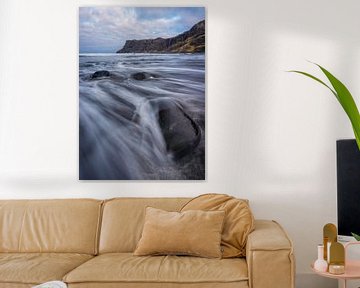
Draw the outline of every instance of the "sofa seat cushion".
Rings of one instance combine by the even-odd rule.
[[[96,283],[103,282],[148,283],[209,283],[213,282],[218,283],[247,282],[248,276],[247,265],[244,259],[209,259],[197,257],[181,256],[135,256],[130,253],[112,253],[98,256],[78,267],[64,277],[64,281],[68,283]]]
[[[93,256],[85,254],[59,253],[0,253],[0,283],[4,284],[5,283],[39,284],[45,282],[55,280],[62,280],[63,276],[78,266],[92,258]]]

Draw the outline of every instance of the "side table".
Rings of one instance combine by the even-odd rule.
[[[343,280],[343,288],[347,288],[347,281],[350,280],[360,279],[360,260],[348,260],[347,257],[347,248],[352,245],[360,245],[360,242],[349,242],[344,245],[345,249],[345,272],[346,273],[337,275],[327,272],[322,272],[315,270],[313,264],[311,266],[312,270],[317,274],[323,277],[331,278],[341,280]]]

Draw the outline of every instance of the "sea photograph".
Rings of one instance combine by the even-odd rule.
[[[205,7],[138,7],[96,6],[96,7],[79,7],[79,180],[205,180],[205,140],[206,107],[205,98],[205,81],[206,77],[205,56]]]

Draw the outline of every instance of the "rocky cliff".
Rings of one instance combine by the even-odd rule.
[[[194,25],[191,29],[176,36],[171,38],[158,38],[154,39],[134,40],[127,40],[123,48],[117,51],[117,53],[194,53],[205,52],[205,20],[203,20]]]

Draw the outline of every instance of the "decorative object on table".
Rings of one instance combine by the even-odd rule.
[[[330,248],[332,243],[337,241],[337,226],[331,223],[327,223],[329,224],[324,225],[323,230],[323,242],[324,256],[324,260],[326,260],[329,264],[330,254]]]
[[[34,288],[65,288],[67,287],[66,283],[59,281],[49,281],[51,282],[47,282],[36,286],[31,287]]]
[[[344,247],[341,243],[337,242],[332,242],[330,248],[330,254],[329,269],[329,273],[334,274],[343,274],[345,271],[345,251]]]
[[[298,73],[306,76],[320,83],[329,89],[338,101],[347,115],[351,123],[354,133],[357,146],[357,153],[356,158],[360,159],[360,116],[359,111],[352,95],[345,85],[327,70],[314,62],[315,65],[319,67],[329,81],[331,85],[327,84],[318,78],[306,72],[296,70],[288,71],[291,72]],[[359,202],[360,180],[360,168],[357,168],[353,173],[355,172],[355,176],[351,176],[350,180],[348,175],[344,178],[346,183],[352,187],[356,186],[354,191],[350,191],[346,189],[340,191],[341,186],[339,186],[339,164],[338,166],[338,216],[340,235],[350,236],[350,232],[341,232],[348,229],[345,227],[343,230],[343,226],[351,226],[357,228],[360,220],[351,219],[359,210],[359,206],[356,204]],[[360,167],[360,160],[354,160],[354,156],[349,164],[344,166],[353,166]],[[356,206],[355,208],[347,209],[342,209],[342,203],[344,202],[350,203],[345,205]],[[338,164],[339,162],[339,140],[337,143]],[[344,213],[346,215],[341,215],[340,213]],[[360,219],[359,217],[355,217],[355,219]],[[351,197],[348,197],[349,193]],[[355,200],[350,198],[356,198]]]
[[[337,226],[331,223],[327,223],[323,228],[323,245],[320,247],[323,248],[323,255],[319,254],[318,250],[318,260],[315,261],[314,265],[314,269],[321,272],[325,272],[327,271],[332,274],[341,274],[345,272],[345,252],[344,247],[341,243],[337,242]],[[329,269],[324,269],[322,265],[321,256],[326,256],[322,258],[326,259],[328,264],[327,267]],[[319,244],[318,249],[319,249]]]
[[[313,64],[317,65],[331,83],[332,87],[331,87],[324,82],[318,78],[306,72],[294,70],[288,72],[298,73],[306,76],[320,83],[329,89],[334,95],[339,102],[342,107],[347,115],[351,123],[354,133],[359,150],[360,150],[360,115],[357,107],[352,95],[344,84],[323,67],[315,63]]]
[[[348,258],[349,251],[349,247],[357,245],[360,245],[360,242],[347,242],[344,247],[345,255],[345,265],[336,265],[335,263],[329,266],[329,272],[322,272],[315,269],[313,264],[312,267],[313,271],[320,276],[334,279],[338,279],[339,281],[343,281],[342,287],[346,288],[349,280],[355,280],[360,279],[360,260],[352,260]],[[342,243],[337,243],[340,244]]]
[[[329,266],[329,273],[332,274],[338,275],[346,273],[345,272],[345,265],[331,264]]]
[[[81,7],[79,13],[79,180],[205,180],[205,114],[205,81],[206,77],[205,62],[205,7],[131,7],[97,6],[95,7]]]
[[[324,260],[324,246],[323,244],[319,244],[318,247],[318,257],[314,264],[314,269],[321,272],[326,272],[328,268],[328,264],[327,261]]]

